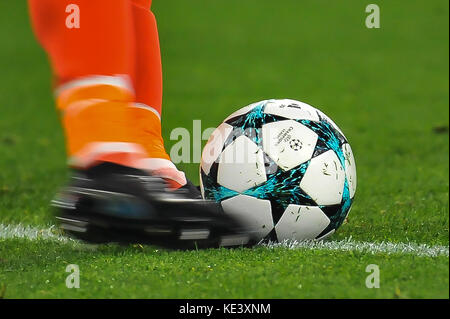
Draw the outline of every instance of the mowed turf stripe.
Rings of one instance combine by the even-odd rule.
[[[284,241],[279,243],[271,242],[259,245],[270,249],[277,248],[298,249],[321,250],[348,251],[354,251],[373,254],[406,254],[415,255],[421,257],[428,257],[449,256],[449,247],[440,245],[431,246],[426,244],[420,244],[411,242],[407,243],[379,242],[367,242],[355,241],[351,238],[337,241],[317,241],[313,240],[299,241]],[[48,240],[74,244],[80,242],[62,235],[58,231],[58,227],[53,225],[47,228],[40,228],[18,224],[14,225],[8,225],[0,224],[0,239],[13,239],[42,240]]]

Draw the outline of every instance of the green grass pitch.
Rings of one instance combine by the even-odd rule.
[[[330,240],[337,241],[350,238],[357,242],[413,243],[447,247],[447,255],[424,257],[415,254],[335,250],[272,248],[263,247],[180,252],[137,245],[126,247],[114,245],[94,246],[68,242],[8,238],[0,233],[0,297],[11,298],[449,298],[449,188],[448,29],[449,6],[447,0],[417,1],[376,1],[381,11],[381,29],[367,29],[364,24],[367,1],[228,0],[224,1],[154,0],[153,8],[159,24],[164,74],[163,130],[168,150],[176,141],[170,141],[170,131],[177,127],[191,128],[193,119],[201,119],[203,128],[216,126],[233,111],[252,102],[268,98],[292,98],[307,102],[323,110],[343,129],[353,148],[358,170],[358,187],[355,202],[348,220]],[[45,230],[55,223],[48,202],[67,177],[63,135],[53,103],[48,61],[33,37],[28,20],[26,0],[0,1],[0,225],[28,225]],[[80,289],[68,289],[65,285],[67,264],[77,264],[80,268]],[[380,268],[380,289],[367,289],[365,267],[374,263]],[[179,165],[194,182],[198,182],[198,163]]]

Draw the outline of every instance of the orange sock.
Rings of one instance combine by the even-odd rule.
[[[66,136],[66,143],[70,166],[78,167],[87,167],[95,164],[100,161],[108,161],[123,165],[136,167],[139,161],[148,157],[144,149],[136,142],[137,136],[136,132],[130,124],[130,115],[129,111],[133,97],[132,93],[125,88],[107,82],[120,81],[120,78],[108,77],[90,77],[85,79],[74,80],[61,87],[57,99],[57,105],[61,113],[62,120]]]
[[[132,8],[135,37],[135,56],[136,66],[134,74],[134,84],[136,97],[135,101],[136,103],[132,111],[135,121],[134,123],[140,132],[139,137],[140,143],[144,146],[150,157],[157,158],[170,159],[165,150],[161,133],[162,86],[162,72],[160,51],[158,33],[155,17],[150,10],[151,0],[133,0],[133,4]]]
[[[171,161],[165,149],[161,133],[162,89],[162,71],[158,31],[155,17],[150,10],[152,0],[133,0],[133,18],[135,33],[136,68],[134,74],[134,84],[136,96],[134,107],[131,108],[131,116],[133,119],[133,124],[137,129],[139,142],[144,148],[148,154],[148,158],[140,162],[142,167],[151,172],[152,174],[166,178],[172,188],[177,188],[186,184],[186,179],[184,173],[178,170]]]

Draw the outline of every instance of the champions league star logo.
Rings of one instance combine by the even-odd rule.
[[[298,139],[292,139],[289,143],[290,148],[294,150],[295,151],[299,151],[302,147],[302,142]]]

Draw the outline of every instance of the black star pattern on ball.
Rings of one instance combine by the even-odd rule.
[[[307,127],[313,131],[318,135],[318,139],[316,145],[312,158],[316,157],[325,152],[331,149],[335,152],[338,157],[340,161],[342,166],[345,167],[345,158],[342,149],[342,145],[347,142],[346,138],[329,122],[318,113],[317,114],[319,117],[319,121],[305,120],[296,120],[300,123]]]

